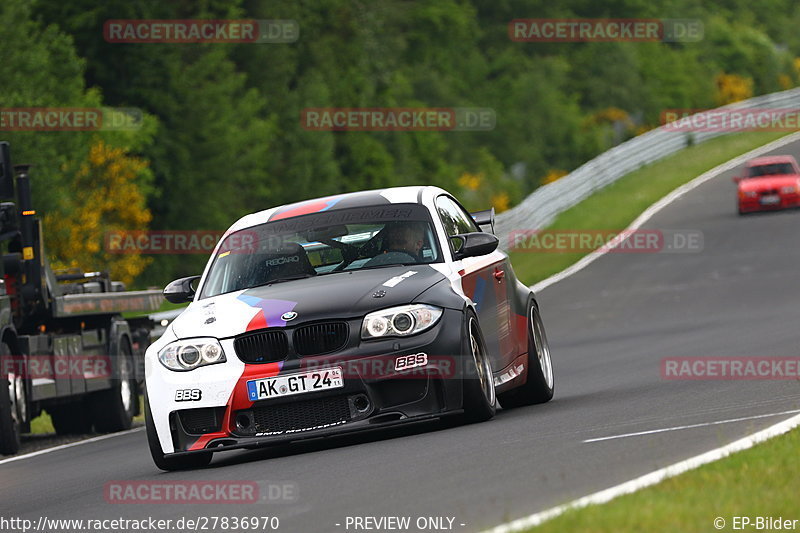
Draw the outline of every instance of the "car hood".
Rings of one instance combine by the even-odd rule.
[[[750,178],[743,180],[739,183],[739,191],[760,191],[778,189],[785,186],[797,186],[800,180],[800,176],[794,175],[776,175],[774,176]]]
[[[440,272],[428,265],[411,265],[327,274],[316,277],[283,282],[203,299],[194,302],[171,324],[178,338],[209,336],[223,339],[249,331],[270,327],[280,327],[331,318],[350,318],[362,316],[371,311],[409,303],[428,288],[446,278]],[[292,319],[286,320],[293,313],[297,315]]]

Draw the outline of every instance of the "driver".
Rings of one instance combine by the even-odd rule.
[[[399,224],[388,228],[384,247],[385,253],[392,252],[398,252],[410,255],[419,261],[421,257],[420,253],[424,244],[424,239],[425,231],[421,223],[409,223],[407,224]]]

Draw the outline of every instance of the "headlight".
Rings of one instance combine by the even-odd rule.
[[[747,197],[750,198],[758,196],[758,193],[755,191],[740,191],[740,195],[743,197]]]
[[[176,341],[163,348],[158,354],[159,361],[167,368],[174,371],[188,371],[202,366],[225,362],[226,358],[219,342],[213,338],[196,338]]]
[[[412,304],[369,313],[364,319],[362,326],[362,339],[370,339],[395,336],[410,336],[426,330],[436,324],[443,312],[441,308],[424,304]]]
[[[794,193],[796,192],[796,188],[793,186],[785,186],[781,188],[781,193],[788,194]]]

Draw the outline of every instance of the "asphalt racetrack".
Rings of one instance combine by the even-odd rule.
[[[280,532],[357,531],[353,517],[410,517],[411,531],[417,531],[417,518],[444,517],[443,525],[454,531],[477,531],[566,502],[717,447],[786,419],[800,408],[800,385],[794,380],[665,380],[661,374],[664,357],[800,356],[797,333],[800,322],[800,210],[738,217],[735,206],[734,170],[709,181],[658,213],[643,229],[691,231],[702,235],[702,250],[686,253],[608,253],[576,274],[538,294],[552,350],[557,394],[550,404],[500,412],[488,423],[458,427],[431,424],[327,441],[217,455],[209,469],[163,474],[151,462],[143,430],[15,461],[0,463],[0,516],[51,519],[246,517],[277,516]],[[251,480],[286,491],[258,504],[179,505],[107,503],[106,492],[111,481]],[[777,150],[800,158],[800,142]]]

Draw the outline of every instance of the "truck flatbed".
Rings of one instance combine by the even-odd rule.
[[[53,314],[56,318],[86,315],[114,314],[132,312],[138,312],[147,313],[157,311],[163,301],[163,293],[159,290],[114,292],[83,294],[73,294],[58,296],[53,299],[54,305]]]

